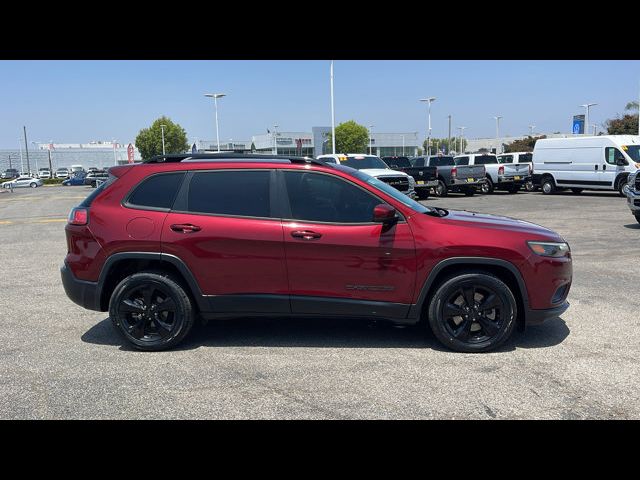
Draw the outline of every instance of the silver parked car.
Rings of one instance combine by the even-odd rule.
[[[22,175],[17,178],[3,183],[2,184],[2,188],[15,188],[28,187],[35,188],[43,185],[43,180],[36,177],[30,176]]]

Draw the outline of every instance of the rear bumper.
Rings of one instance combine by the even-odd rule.
[[[498,176],[498,184],[523,184],[530,179],[528,174],[526,175],[518,176],[518,179],[516,180],[515,176]]]
[[[451,186],[457,187],[466,186],[478,186],[484,184],[487,180],[483,177],[479,178],[475,178],[472,182],[467,181],[467,178],[461,179],[455,178],[457,179],[452,179]]]
[[[527,309],[525,316],[525,321],[526,325],[538,325],[544,322],[549,319],[558,317],[568,309],[570,305],[566,300],[564,303],[558,306],[548,309]]]
[[[432,180],[424,180],[426,181],[420,180],[416,180],[416,184],[414,188],[417,189],[429,188],[433,188],[437,186],[438,185],[438,181],[439,180],[436,179]],[[418,183],[422,181],[423,183]]]
[[[71,300],[78,305],[90,310],[101,311],[98,284],[97,282],[90,282],[77,279],[65,262],[61,267],[61,273],[62,281],[65,292],[69,298]]]

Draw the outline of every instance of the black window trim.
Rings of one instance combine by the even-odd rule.
[[[122,206],[129,209],[148,211],[166,212],[170,212],[181,190],[187,172],[183,170],[173,170],[175,171],[161,172],[156,173],[146,176],[133,186],[121,202]],[[171,207],[167,208],[161,207],[154,207],[134,204],[129,202],[130,198],[137,189],[140,186],[151,178],[162,175],[170,175],[182,174],[182,179],[174,196],[171,202]]]
[[[284,176],[284,172],[312,173],[316,174],[325,175],[342,180],[356,187],[379,200],[383,204],[394,206],[369,190],[346,178],[332,173],[313,170],[308,171],[297,169],[277,169],[278,175],[278,188],[277,190],[280,195],[280,200],[279,205],[281,209],[282,216],[281,220],[284,222],[294,222],[310,224],[338,225],[343,226],[353,226],[376,225],[380,225],[380,222],[332,222],[312,220],[298,219],[291,218],[291,210],[286,183]],[[406,220],[401,211],[394,207],[398,216],[397,223],[406,223]]]
[[[170,213],[176,213],[180,214],[228,218],[249,219],[277,221],[281,221],[281,217],[277,216],[280,212],[278,205],[275,169],[267,167],[268,168],[226,168],[189,170],[179,190]],[[192,211],[188,209],[188,196],[192,178],[198,173],[234,172],[232,171],[247,172],[266,171],[270,173],[269,183],[270,209],[271,216],[267,217],[203,212]]]

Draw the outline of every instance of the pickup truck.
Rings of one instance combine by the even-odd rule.
[[[517,164],[513,163],[499,163],[496,154],[480,153],[475,154],[469,154],[459,155],[454,158],[455,162],[457,166],[476,165],[481,165],[485,167],[486,171],[486,181],[482,188],[482,193],[491,193],[496,189],[501,189],[506,190],[510,193],[517,193],[530,175],[530,166],[526,163]]]
[[[530,165],[529,171],[529,175],[525,179],[524,187],[526,191],[536,191],[539,187],[534,186],[532,180],[533,169],[532,156],[532,152],[511,152],[506,154],[498,155],[498,162],[502,164],[503,163],[526,163]]]
[[[403,172],[411,176],[416,181],[415,189],[418,199],[428,199],[430,190],[438,185],[437,174],[437,167],[425,166],[412,166],[408,156],[386,156],[381,158],[388,166],[394,170]]]
[[[424,156],[414,157],[411,161],[412,165],[416,167],[428,166],[431,167],[437,167],[437,176],[438,184],[434,189],[436,196],[446,196],[449,191],[454,192],[461,192],[468,196],[472,196],[475,192],[477,187],[482,188],[485,182],[486,173],[484,167],[480,166],[456,166],[453,156],[440,155]]]

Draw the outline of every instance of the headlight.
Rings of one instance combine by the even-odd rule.
[[[409,185],[412,187],[415,187],[416,183],[414,178],[410,176],[408,176],[409,181]]]
[[[569,245],[565,242],[550,242],[528,241],[527,243],[529,247],[535,254],[548,257],[562,257],[570,255],[570,249]]]

